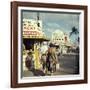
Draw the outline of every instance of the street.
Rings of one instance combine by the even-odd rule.
[[[68,74],[78,74],[79,72],[79,68],[78,70],[79,66],[79,55],[71,54],[68,54],[60,56],[59,63],[60,61],[60,72],[64,72]]]
[[[61,55],[57,58],[59,58],[60,69],[59,70],[55,70],[57,71],[52,74],[50,75],[66,75],[75,74],[79,74],[79,55],[71,54],[63,54],[65,55]],[[31,71],[27,70],[23,72],[23,76],[25,77],[38,76],[45,76],[45,75],[41,70],[37,70]]]

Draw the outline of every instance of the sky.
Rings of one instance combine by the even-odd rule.
[[[42,20],[43,30],[48,37],[50,38],[52,34],[52,32],[54,32],[56,30],[60,30],[68,34],[69,35],[72,30],[72,27],[75,26],[78,30],[79,32],[79,16],[81,16],[77,13],[72,13],[58,12],[54,12],[40,11],[39,14],[39,19]],[[25,11],[26,10],[22,11],[22,17],[26,19],[32,19],[37,20],[37,11],[29,11],[31,10]],[[80,35],[73,35],[70,37],[71,41],[75,42],[76,38]]]

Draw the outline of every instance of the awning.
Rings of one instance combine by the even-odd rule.
[[[50,41],[50,39],[46,38],[36,38],[38,37],[34,38],[36,37],[31,38],[27,37],[25,38],[24,36],[23,39],[27,39],[37,41]]]

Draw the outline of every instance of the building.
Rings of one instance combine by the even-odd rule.
[[[29,50],[31,50],[35,53],[33,54],[34,58],[34,63],[35,69],[40,69],[41,68],[40,57],[39,49],[41,45],[42,42],[44,41],[48,41],[48,40],[45,35],[45,34],[42,30],[42,21],[40,20],[36,21],[38,20],[28,19],[23,19],[23,45],[24,43],[23,47],[25,45],[24,49],[25,47],[26,51]],[[25,70],[26,70],[25,65],[25,58],[24,60],[23,63],[24,61],[23,65]]]
[[[54,44],[59,45],[60,49],[60,52],[63,53],[67,53],[69,47],[72,45],[68,34],[65,33],[61,30],[56,30],[52,33],[52,37],[51,42]]]

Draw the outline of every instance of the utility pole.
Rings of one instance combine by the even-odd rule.
[[[37,26],[40,27],[40,25],[39,20],[40,20],[39,16],[39,12],[37,12]]]

